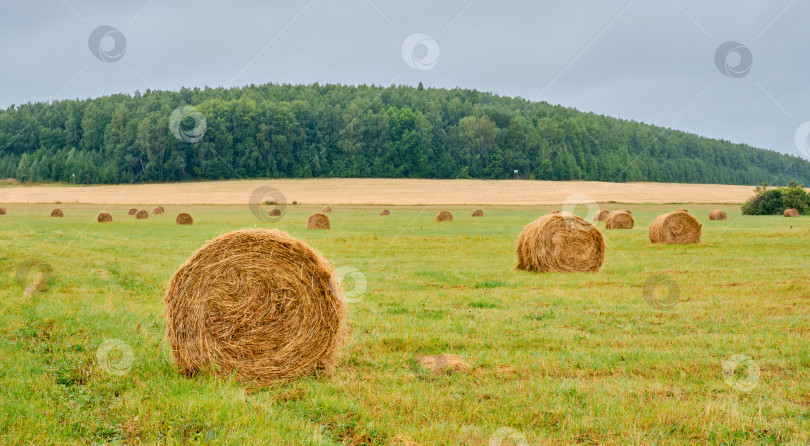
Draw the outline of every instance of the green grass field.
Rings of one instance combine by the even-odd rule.
[[[702,244],[689,246],[650,245],[646,226],[657,215],[680,205],[607,205],[632,208],[636,229],[603,232],[608,246],[604,267],[596,274],[535,274],[515,270],[514,243],[522,227],[552,207],[484,207],[485,218],[470,218],[471,207],[449,207],[457,221],[434,223],[437,208],[393,206],[389,218],[376,215],[381,207],[333,206],[331,231],[306,231],[306,217],[321,206],[289,206],[283,220],[271,225],[257,220],[246,206],[167,206],[166,214],[139,221],[125,215],[128,208],[61,204],[65,218],[49,218],[53,205],[7,205],[8,214],[0,217],[0,444],[87,444],[457,445],[622,444],[807,444],[810,440],[810,285],[810,217],[741,217],[738,208],[727,206],[729,221],[708,221],[709,205],[685,206],[704,223]],[[207,375],[188,378],[176,372],[164,341],[163,295],[171,275],[192,252],[217,235],[238,228],[271,226],[286,230],[323,253],[335,267],[355,267],[367,278],[367,291],[350,305],[350,333],[336,372],[254,392]],[[456,353],[473,365],[471,370],[436,376],[414,365],[415,354]],[[14,277],[28,258],[49,266],[53,277],[48,289],[27,293]],[[641,294],[646,281],[659,280],[658,299],[668,286],[678,294],[669,311],[650,305]],[[723,375],[723,363],[735,355],[751,357],[729,377]],[[175,226],[174,218],[179,211],[189,211],[197,222],[192,226]],[[100,211],[112,212],[115,222],[101,225],[94,220]],[[103,350],[112,340],[125,343],[105,357]]]

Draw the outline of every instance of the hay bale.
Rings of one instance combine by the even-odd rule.
[[[632,215],[632,214],[631,210],[627,209],[623,209],[619,211],[624,212],[630,215]]]
[[[97,220],[99,223],[103,223],[112,222],[113,218],[111,214],[105,212],[98,214]]]
[[[610,213],[610,211],[605,209],[601,209],[596,215],[594,221],[598,222],[601,221],[605,221],[607,217]]]
[[[797,209],[792,208],[784,211],[783,216],[786,217],[795,217],[799,216],[799,213]]]
[[[682,211],[677,211],[660,215],[653,220],[649,227],[649,238],[652,243],[681,244],[686,244],[699,243],[702,232],[702,226],[697,219],[686,212]]]
[[[188,376],[207,369],[224,379],[234,376],[236,380],[251,386],[262,386],[310,375],[318,370],[331,370],[334,366],[338,351],[345,337],[346,303],[341,285],[328,262],[318,253],[303,242],[280,230],[244,229],[219,236],[191,255],[173,276],[165,296],[166,335],[176,362],[182,372]]]
[[[140,210],[135,214],[136,219],[148,219],[149,217],[149,213],[145,210]]]
[[[561,214],[562,211],[558,210],[552,210],[554,211],[550,211],[549,214]]]
[[[194,221],[191,215],[187,213],[181,213],[177,215],[176,220],[176,224],[181,225],[193,225]]]
[[[390,211],[388,209],[384,209],[380,211],[379,215],[384,216],[390,215]]]
[[[451,222],[453,221],[453,217],[452,215],[449,211],[443,210],[436,217],[436,221],[439,222]]]
[[[709,215],[709,219],[712,220],[727,220],[727,215],[725,211],[721,210],[712,210]]]
[[[444,354],[430,355],[421,355],[414,358],[417,363],[429,371],[435,374],[439,374],[450,373],[458,371],[466,371],[471,369],[471,365],[458,355],[442,353]]]
[[[629,214],[623,211],[612,211],[607,217],[605,221],[606,223],[606,229],[632,229],[634,226],[634,221],[633,217]]]
[[[0,215],[5,215],[6,213],[6,208],[2,207],[0,207]]]
[[[605,243],[602,235],[595,225],[569,212],[562,212],[557,214],[549,214],[539,218],[527,225],[523,230],[518,239],[517,246],[518,269],[542,272],[570,272],[583,271],[594,272],[598,271],[604,262],[605,250]]]
[[[479,209],[475,209],[472,213],[472,217],[483,217],[484,215],[483,210]]]
[[[136,208],[132,208],[128,211],[128,215],[133,216],[138,212],[138,209]]]
[[[332,212],[332,211],[331,207],[327,206],[325,206],[322,210],[323,213],[327,213]]]
[[[57,208],[52,211],[50,216],[53,217],[63,217],[64,215],[62,210]]]
[[[688,210],[686,209],[678,209],[674,212],[684,212],[688,213]]]
[[[269,211],[269,216],[281,216],[282,214],[281,210],[277,208],[275,208]]]
[[[161,206],[157,206],[159,207],[154,208],[152,213],[155,215],[159,215],[164,213],[165,211],[165,209]]]
[[[319,213],[315,213],[310,216],[307,221],[307,229],[331,229],[330,219],[325,214]]]

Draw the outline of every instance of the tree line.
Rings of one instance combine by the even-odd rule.
[[[27,182],[125,183],[246,178],[372,177],[513,179],[515,169],[521,178],[555,180],[639,181],[738,184],[785,184],[793,179],[810,183],[810,164],[801,158],[665,128],[583,112],[570,108],[464,89],[439,89],[402,86],[288,85],[269,84],[230,88],[187,89],[113,95],[92,99],[23,104],[0,111],[0,178],[10,177]],[[192,106],[206,119],[199,142],[177,137],[170,129],[171,114],[182,105]],[[186,116],[179,125],[185,133],[202,129],[192,116]]]

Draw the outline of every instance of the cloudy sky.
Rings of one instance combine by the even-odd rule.
[[[78,0],[33,0],[2,5],[0,20],[0,108],[31,101],[95,97],[113,93],[200,86],[237,86],[254,83],[418,84],[446,88],[461,87],[575,107],[583,110],[670,127],[797,155],[807,152],[802,124],[810,120],[810,90],[807,73],[810,38],[810,3],[793,0],[752,1],[647,0],[535,1],[457,0],[427,1],[352,0],[238,1],[231,2],[136,0],[121,2]]]

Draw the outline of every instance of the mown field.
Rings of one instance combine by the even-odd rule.
[[[522,227],[554,206],[484,206],[485,218],[470,218],[471,207],[449,207],[457,221],[434,223],[437,207],[392,206],[390,217],[378,216],[379,206],[332,206],[332,231],[306,231],[306,217],[321,206],[290,206],[281,220],[272,224],[257,219],[246,206],[166,206],[166,214],[139,221],[125,215],[129,206],[61,205],[65,218],[49,218],[53,205],[11,205],[0,219],[0,444],[92,444],[455,445],[626,444],[807,444],[810,440],[810,285],[810,217],[740,217],[738,206],[727,206],[729,221],[708,221],[709,205],[685,205],[703,224],[703,243],[691,246],[651,246],[646,227],[656,215],[681,205],[606,205],[634,210],[636,229],[604,232],[608,250],[602,271],[595,274],[538,274],[515,271],[514,243]],[[205,375],[188,378],[176,372],[164,341],[163,294],[174,271],[195,250],[219,234],[243,227],[279,227],[308,242],[338,267],[354,267],[366,278],[367,288],[350,303],[350,335],[335,373],[255,391]],[[415,355],[453,352],[471,363],[471,370],[435,375],[415,365]],[[26,290],[15,278],[30,258],[52,270],[48,288]],[[660,305],[650,304],[643,296],[644,283],[661,283],[654,295]],[[194,226],[176,226],[173,218],[181,211],[193,214]],[[748,358],[731,374],[723,375],[723,363],[732,364],[736,354]],[[113,213],[114,223],[100,225],[94,220],[101,210]],[[344,285],[350,290],[361,281],[351,279]]]

